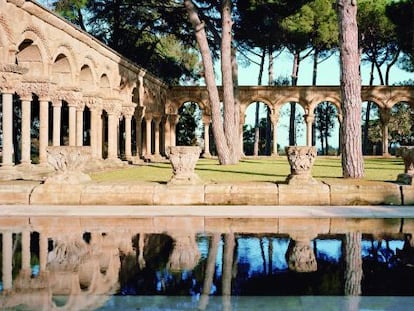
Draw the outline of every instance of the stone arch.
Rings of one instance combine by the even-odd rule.
[[[76,59],[74,55],[73,51],[71,47],[67,45],[60,45],[56,51],[55,56],[53,60],[51,71],[51,75],[53,80],[58,83],[58,85],[73,85],[76,79]],[[57,82],[53,79],[57,77]]]
[[[10,63],[14,63],[16,59],[9,59],[9,52],[14,44],[14,42],[12,32],[3,14],[0,14],[0,54],[1,58],[6,60],[6,62]]]
[[[402,94],[397,94],[389,99],[387,102],[386,106],[391,109],[392,107],[401,102],[404,102],[411,106],[413,109],[414,107],[414,97],[408,95]]]
[[[383,139],[376,141],[371,141],[369,138],[371,130],[376,127],[380,128],[384,127],[381,121],[381,111],[385,112],[383,105],[379,104],[378,99],[374,98],[378,101],[370,100],[363,100],[362,105],[361,123],[362,129],[362,150],[364,155],[370,155],[381,154],[382,145],[381,142]],[[381,134],[382,130],[379,131]]]
[[[47,75],[48,71],[48,67],[50,63],[49,59],[51,59],[49,50],[47,45],[47,41],[41,32],[35,27],[28,26],[22,33],[20,42],[18,45],[16,59],[18,64],[30,69],[28,75],[33,76],[43,76]]]
[[[108,76],[109,75],[103,74],[100,76],[99,83],[99,88],[101,95],[105,98],[106,98],[110,97],[112,93],[111,89],[110,80]]]
[[[95,88],[96,83],[94,72],[88,64],[83,64],[80,70],[79,77],[79,86],[84,92],[94,90]]]
[[[58,85],[59,86],[65,86],[72,85],[73,79],[73,72],[68,57],[64,54],[58,54],[55,59],[51,67],[51,75],[52,81]]]

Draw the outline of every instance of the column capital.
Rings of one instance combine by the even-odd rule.
[[[135,109],[134,115],[135,115],[136,120],[142,120],[144,118],[146,107],[144,106],[140,106],[138,105]]]
[[[133,114],[134,116],[135,109],[137,105],[136,104],[131,102],[131,103],[124,104],[122,107],[122,114],[126,117],[132,118]]]
[[[203,114],[202,116],[202,120],[203,124],[210,124],[211,122],[211,115],[209,115]]]
[[[383,125],[387,125],[389,123],[391,115],[391,109],[387,108],[381,108],[380,111],[380,120]]]
[[[108,114],[109,115],[115,115],[118,117],[122,116],[121,115],[122,107],[120,104],[120,101],[117,99],[106,99],[104,100],[103,101],[103,108]]]
[[[308,123],[313,123],[315,118],[316,117],[312,114],[305,114],[304,117],[305,122]]]
[[[29,70],[27,69],[15,64],[0,64],[0,92],[4,93],[12,94],[22,87],[20,85],[21,83],[21,76]]]
[[[21,84],[21,89],[24,90],[25,94],[29,93],[33,93],[37,95],[39,97],[39,101],[50,101],[52,94],[54,98],[54,85],[48,81],[44,81],[38,80],[40,81],[23,81]]]
[[[178,123],[180,116],[177,114],[169,114],[168,117],[169,120],[171,124],[177,125],[176,124]]]

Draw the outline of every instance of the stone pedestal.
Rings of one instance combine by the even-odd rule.
[[[289,146],[285,148],[286,153],[291,169],[291,174],[287,178],[287,184],[317,184],[317,181],[312,177],[311,173],[311,169],[314,163],[317,154],[316,147],[312,146]]]
[[[85,146],[50,146],[46,148],[48,164],[54,168],[55,174],[52,175],[45,180],[45,184],[50,183],[78,184],[91,181],[90,175],[83,173],[86,164],[91,158],[91,147]]]
[[[401,156],[404,162],[404,173],[399,174],[397,178],[397,182],[400,183],[408,185],[412,185],[413,178],[414,174],[414,146],[401,146],[401,147],[397,149],[397,156]]]
[[[167,184],[197,184],[201,182],[201,181],[197,174],[194,172],[196,164],[200,156],[201,148],[197,146],[168,146],[168,153],[169,159],[173,169],[173,175],[171,179]]]

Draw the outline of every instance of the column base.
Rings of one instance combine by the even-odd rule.
[[[0,180],[11,180],[22,179],[22,173],[17,170],[16,166],[11,165],[7,165],[5,166],[1,166],[0,169]]]
[[[203,158],[209,158],[207,159],[212,158],[212,156],[209,152],[205,153],[204,153],[200,156]]]

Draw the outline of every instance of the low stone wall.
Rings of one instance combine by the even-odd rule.
[[[144,182],[91,182],[78,185],[73,185],[20,181],[0,182],[0,204],[57,205],[269,205],[337,206],[346,205],[414,205],[414,187],[395,183],[355,180],[333,179],[326,179],[315,185],[294,185],[283,183],[260,182],[216,183],[196,185],[179,185]]]

